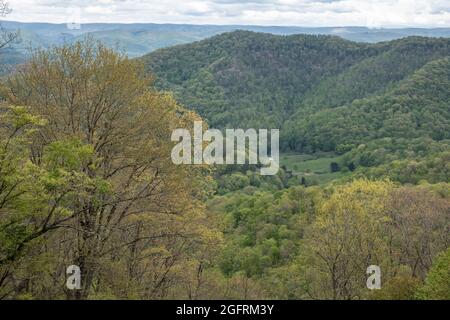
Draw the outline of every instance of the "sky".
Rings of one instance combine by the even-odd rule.
[[[8,0],[13,11],[6,19],[24,22],[78,23],[99,22],[124,23],[176,23],[199,24],[221,24],[299,26],[315,27],[354,26],[363,26],[372,28],[389,27],[450,27],[450,0],[247,0],[102,0]]]

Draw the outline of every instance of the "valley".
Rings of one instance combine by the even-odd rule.
[[[23,28],[22,38],[33,41],[38,48],[26,55],[24,47],[8,48],[2,52],[4,70],[0,86],[0,299],[137,300],[419,300],[450,299],[450,41],[448,29],[425,29],[309,28],[294,27],[86,24],[81,30],[68,32],[61,24],[10,24],[5,26]],[[278,129],[280,133],[280,168],[273,175],[261,175],[262,163],[247,161],[245,148],[226,165],[213,165],[203,160],[201,135],[209,129]],[[366,285],[368,266],[376,266],[382,273],[382,288],[373,291]],[[67,265],[79,267],[81,280],[76,291],[65,285]],[[211,310],[206,307],[191,307],[184,303],[176,312],[207,316]],[[181,138],[186,139],[186,154],[174,161],[172,151]],[[257,312],[238,304],[227,313]],[[278,138],[266,145],[277,159]],[[219,143],[214,153],[223,148],[224,136],[216,131]]]

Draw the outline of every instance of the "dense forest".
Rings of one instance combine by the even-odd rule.
[[[1,80],[0,137],[0,299],[393,299],[450,299],[450,40],[414,37],[376,44],[355,43],[338,37],[298,35],[284,36],[238,31],[190,44],[163,49],[135,60],[91,39],[44,50],[35,50],[29,60]],[[170,159],[172,131],[177,128],[192,130],[193,122],[203,119],[213,128],[280,128],[285,164],[276,176],[260,176],[256,166],[176,166]],[[335,176],[326,181],[312,181],[313,167],[297,173],[307,161],[324,162]],[[367,289],[368,266],[377,264],[382,270],[382,289]],[[74,291],[67,287],[67,267],[73,265],[81,267],[81,287]],[[303,159],[291,167],[288,161],[292,154]]]
[[[443,38],[438,39],[414,37],[377,44],[366,44],[351,42],[338,37],[306,35],[281,36],[243,31],[224,34],[191,44],[172,47],[156,51],[142,58],[148,70],[157,76],[157,88],[172,91],[180,102],[197,111],[208,120],[212,127],[280,127],[297,112],[302,119],[303,113],[310,114],[322,109],[338,107],[362,98],[384,93],[420,69],[431,61],[448,56],[450,52],[450,40]]]
[[[345,156],[340,159],[340,169],[361,172],[370,176],[387,176],[396,181],[414,183],[424,180],[432,182],[446,182],[450,180],[448,167],[450,128],[450,98],[448,89],[450,82],[450,40],[445,38],[429,38],[413,37],[375,44],[354,43],[337,37],[304,35],[281,36],[241,31],[221,35],[196,43],[159,50],[142,58],[148,70],[157,75],[156,87],[174,93],[176,99],[208,120],[213,128],[281,128],[281,145],[284,151],[305,153],[330,152]],[[408,164],[418,167],[417,172],[408,172]]]

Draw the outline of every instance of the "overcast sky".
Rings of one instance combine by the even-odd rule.
[[[7,19],[28,22],[34,21],[58,23],[65,23],[72,20],[80,13],[80,23],[93,22],[115,22],[130,23],[134,22],[208,24],[239,24],[272,25],[321,26],[357,26],[380,27],[450,27],[450,0],[247,0],[109,0],[8,0],[13,12]]]

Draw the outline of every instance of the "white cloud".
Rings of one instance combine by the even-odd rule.
[[[396,27],[415,26],[419,27],[450,26],[450,0],[250,0],[246,1],[238,0],[68,0],[9,0],[10,4],[14,11],[8,19],[23,21],[39,21],[59,23],[66,23],[71,8],[79,7],[81,11],[81,22],[120,22],[129,23],[136,22],[210,24],[247,24],[270,25],[327,26],[345,26]]]

